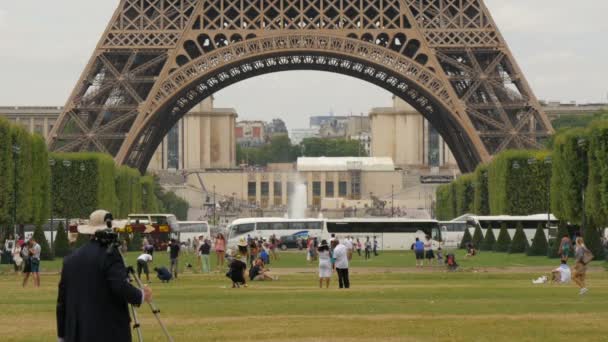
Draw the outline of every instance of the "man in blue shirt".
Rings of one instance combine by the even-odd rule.
[[[416,261],[416,267],[423,267],[424,255],[424,243],[418,238],[416,238],[413,248],[415,253]]]

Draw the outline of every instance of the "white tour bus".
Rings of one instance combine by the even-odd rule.
[[[305,233],[310,236],[321,236],[324,226],[325,220],[321,219],[296,219],[274,218],[267,217],[265,218],[245,218],[234,220],[228,228],[227,244],[229,248],[236,246],[241,239],[246,239],[248,235],[253,238],[262,238],[267,239],[274,234],[278,238],[285,236],[298,234],[301,235]]]
[[[490,226],[494,231],[495,237],[498,238],[498,233],[503,223],[506,223],[510,237],[512,238],[519,223],[523,226],[524,232],[530,244],[535,235],[538,225],[541,224],[545,230],[545,235],[547,239],[554,238],[555,233],[559,220],[551,214],[548,218],[548,214],[538,214],[526,216],[510,216],[506,215],[496,216],[479,216],[466,214],[453,220],[459,222],[466,222],[468,231],[473,235],[476,227],[479,226],[482,230],[483,235],[485,236],[486,231]],[[550,227],[547,231],[546,225],[549,217]]]
[[[457,248],[462,240],[464,233],[468,226],[466,221],[455,221],[440,221],[439,226],[441,231],[441,235],[444,246],[448,248]]]
[[[207,221],[179,221],[179,228],[174,231],[176,238],[180,241],[186,241],[189,239],[193,240],[200,235],[206,236],[204,237],[212,240],[212,235],[213,231],[210,227]]]
[[[380,250],[409,250],[417,237],[423,241],[428,234],[434,240],[441,241],[441,233],[437,220],[422,220],[398,218],[350,218],[346,219],[330,219],[326,221],[326,228],[323,235],[323,239],[329,240],[333,233],[337,239],[341,239],[352,236],[355,241],[359,239],[363,247],[368,236],[373,245],[374,236],[377,239]]]

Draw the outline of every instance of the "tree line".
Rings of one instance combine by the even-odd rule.
[[[271,139],[270,143],[259,147],[242,147],[237,144],[237,149],[236,154],[238,162],[249,165],[265,166],[270,163],[289,163],[297,161],[297,158],[302,156],[313,157],[319,157],[323,156],[330,157],[361,156],[368,156],[362,143],[358,140],[340,139],[314,138],[306,138],[299,144],[293,144],[287,135],[276,135]]]
[[[593,121],[587,127],[570,129],[559,132],[554,136],[551,150],[540,151],[524,150],[510,150],[496,155],[490,163],[481,165],[472,173],[460,177],[452,183],[438,187],[436,194],[436,217],[441,220],[448,220],[467,213],[482,215],[527,215],[551,212],[562,222],[582,227],[586,243],[599,255],[603,255],[603,250],[600,245],[600,230],[608,225],[608,145],[608,121]]]
[[[2,242],[12,233],[14,224],[34,224],[36,228],[34,235],[43,248],[43,259],[53,258],[53,254],[44,235],[42,227],[52,215],[56,218],[88,218],[91,213],[98,209],[104,209],[113,213],[116,218],[125,218],[128,214],[136,212],[165,212],[172,213],[182,220],[187,219],[188,203],[173,193],[164,191],[153,176],[140,174],[137,170],[124,166],[116,166],[111,156],[98,153],[49,153],[44,140],[41,135],[28,133],[23,127],[9,123],[6,119],[0,117],[0,198],[0,238]],[[58,231],[57,240],[62,240]]]

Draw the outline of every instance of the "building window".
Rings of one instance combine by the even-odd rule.
[[[43,125],[39,124],[36,124],[34,127],[34,133],[41,134],[39,135],[44,135],[43,129]]]
[[[326,197],[334,197],[334,182],[328,181],[326,182],[325,183],[326,193]]]
[[[316,181],[312,183],[312,187],[313,196],[321,196],[321,182],[318,182]]]
[[[248,182],[248,197],[255,197],[256,195],[256,182]]]
[[[282,196],[282,183],[280,182],[274,182],[274,188],[273,193],[274,191],[274,196]]]
[[[261,196],[265,196],[265,197],[269,196],[269,182],[261,182]]]
[[[346,197],[347,195],[347,182],[343,181],[340,181],[339,184],[339,196],[342,197]]]
[[[167,168],[172,169],[179,169],[179,133],[178,124],[171,129],[167,135]]]

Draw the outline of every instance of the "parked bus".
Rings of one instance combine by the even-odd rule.
[[[422,240],[428,236],[437,241],[441,241],[441,233],[437,220],[421,220],[398,218],[354,218],[352,219],[339,219],[326,221],[326,229],[323,235],[323,239],[329,239],[333,233],[337,239],[343,239],[350,236],[364,244],[368,236],[372,243],[375,236],[380,250],[409,250],[417,237]]]
[[[274,235],[278,238],[284,236],[297,234],[305,232],[311,236],[321,236],[323,229],[325,220],[321,219],[296,219],[274,218],[244,218],[233,221],[228,228],[227,244],[230,248],[236,246],[241,239],[246,239],[248,235],[253,238],[260,238],[267,239]]]
[[[178,221],[179,227],[177,230],[174,230],[174,234],[175,238],[181,241],[193,240],[197,238],[201,235],[208,239],[212,239],[214,236],[213,231],[207,221]]]
[[[154,245],[157,250],[161,250],[165,249],[170,238],[174,237],[175,232],[179,231],[179,224],[175,215],[171,214],[130,214],[124,227],[116,230],[120,233],[130,234],[134,232],[138,232],[147,235],[148,240]]]
[[[545,235],[548,240],[556,238],[557,225],[559,224],[559,220],[553,215],[549,215],[549,229],[547,229],[548,214],[540,214],[525,216],[510,216],[506,215],[496,216],[479,216],[466,214],[453,220],[459,222],[465,221],[470,232],[473,236],[475,228],[479,226],[482,230],[483,235],[485,236],[486,230],[491,227],[497,239],[498,233],[503,224],[506,223],[510,237],[513,238],[516,229],[519,223],[522,224],[526,237],[531,244],[539,224],[545,229]]]
[[[466,221],[457,221],[443,221],[439,222],[439,225],[441,232],[442,241],[444,246],[448,248],[458,248],[463,237],[464,233],[468,226]]]

